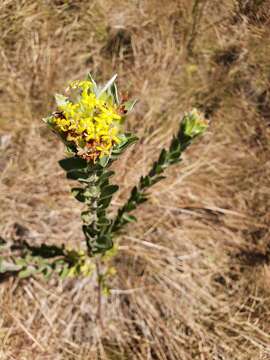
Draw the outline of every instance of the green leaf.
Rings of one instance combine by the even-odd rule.
[[[37,271],[33,268],[29,268],[31,267],[27,268],[23,270],[21,270],[18,274],[19,278],[26,278],[31,276]]]
[[[63,267],[62,272],[61,270],[60,277],[61,279],[65,279],[68,275],[69,271],[69,267],[68,264],[65,264]]]
[[[153,185],[162,180],[166,178],[166,176],[158,176],[154,178],[153,178],[151,182],[151,185]]]
[[[160,165],[164,164],[166,160],[167,153],[168,152],[164,149],[163,148],[160,154],[158,162]]]
[[[96,96],[98,95],[98,87],[95,81],[90,72],[89,72],[87,76],[87,80],[91,81],[93,85],[93,90]]]
[[[138,101],[137,99],[133,100],[130,100],[123,103],[126,115],[127,114],[129,114],[131,112]]]
[[[113,147],[112,154],[111,158],[116,158],[121,154],[130,146],[135,143],[138,139],[139,138],[133,135],[134,134],[127,133],[119,136],[119,138],[121,142]]]
[[[129,212],[135,209],[136,209],[136,203],[133,201],[129,201],[125,206],[125,211]]]
[[[110,220],[105,217],[102,217],[98,219],[98,224],[97,222],[98,226],[104,227],[103,226],[111,225],[110,224]]]
[[[137,220],[137,218],[135,216],[126,214],[125,212],[122,217],[125,221],[130,222],[136,222]]]
[[[163,167],[162,166],[157,164],[155,167],[155,173],[158,174],[162,173],[163,171]]]
[[[108,198],[106,197],[111,197],[113,193],[114,194],[119,188],[119,186],[117,185],[108,185],[110,186],[105,186],[107,187],[102,188],[101,193],[100,200],[103,199]]]
[[[53,129],[52,124],[52,120],[55,118],[51,115],[48,116],[43,118],[42,117],[42,121],[46,123],[51,129]]]
[[[137,204],[141,204],[147,201],[148,200],[147,196],[148,195],[144,193],[143,196],[142,196],[137,200]]]
[[[174,136],[172,141],[170,147],[169,151],[171,152],[180,151],[180,146],[178,138],[177,138]]]
[[[59,165],[62,166],[60,167],[66,171],[82,169],[85,169],[87,166],[87,161],[83,159],[76,156],[73,156],[75,157],[66,158],[59,161]]]
[[[26,265],[26,260],[23,258],[16,258],[15,260],[15,264],[22,267]]]
[[[102,156],[99,160],[99,164],[104,168],[108,165],[110,158],[109,156]]]
[[[112,85],[116,79],[117,78],[117,74],[116,74],[98,91],[97,97],[98,97],[108,90]]]
[[[174,159],[170,159],[170,165],[172,165],[178,163],[182,161],[182,160],[178,157]]]
[[[151,180],[149,176],[144,176],[146,177],[141,176],[140,181],[140,188],[142,188],[149,187],[151,182]]]
[[[113,174],[114,176],[114,171],[107,171],[105,172],[99,177],[98,184],[101,184],[102,187],[102,184],[108,180],[108,178],[112,176]]]
[[[103,253],[104,253],[108,250],[109,250],[113,247],[113,243],[110,234],[105,234],[107,235],[101,236],[99,237],[95,243],[95,247],[92,250],[94,254]]]
[[[75,180],[79,180],[77,181],[88,179],[88,175],[89,176],[86,172],[77,170],[71,170],[73,171],[68,171],[66,176],[67,176],[68,179]]]
[[[110,205],[111,199],[112,196],[110,196],[99,200],[98,203],[98,205],[102,210],[107,208]]]
[[[61,256],[64,254],[63,247],[62,245],[62,247],[54,245],[49,245],[43,244],[39,246],[32,246],[24,242],[24,244],[27,248],[27,249],[31,251],[31,255],[34,256],[45,258],[52,258],[57,256]]]
[[[170,160],[173,159],[171,160],[178,159],[180,157],[181,153],[181,151],[176,151],[172,153],[170,153]]]
[[[136,186],[135,185],[132,189],[131,194],[131,199],[136,200],[136,199],[138,195],[138,190]]]
[[[72,194],[77,200],[81,202],[85,202],[86,198],[84,193],[84,189],[82,188],[72,188],[72,191],[71,189]]]
[[[87,238],[87,239],[92,240],[92,238],[96,236],[96,231],[91,225],[91,224],[89,225],[83,225],[83,227],[82,228],[84,233]]]
[[[98,207],[97,212],[96,213],[98,218],[105,217],[106,216],[106,212],[105,209],[101,208],[103,207]]]
[[[66,147],[66,151],[68,155],[74,155],[72,154],[76,153],[77,150],[76,145],[70,142],[67,142],[64,138],[60,136],[61,139],[64,143]],[[58,134],[57,134],[58,136],[60,135]]]
[[[55,94],[55,97],[56,103],[58,107],[65,106],[69,101],[69,99],[65,96],[61,94]]]
[[[111,92],[114,99],[114,101],[118,106],[120,102],[119,99],[117,87],[115,83],[113,83],[111,87]]]
[[[43,268],[43,275],[46,280],[49,280],[51,277],[53,273],[53,270],[49,265]]]
[[[127,147],[131,145],[137,141],[138,141],[139,138],[136,136],[130,133],[125,133],[127,134],[123,134],[121,140],[120,145],[119,143],[119,148],[121,148],[122,149]]]

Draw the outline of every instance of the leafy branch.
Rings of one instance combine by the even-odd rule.
[[[107,209],[111,202],[113,194],[118,190],[119,186],[110,184],[110,177],[114,175],[113,171],[108,169],[115,160],[131,145],[137,141],[137,137],[127,133],[121,136],[121,142],[113,147],[110,156],[100,159],[96,164],[90,163],[77,156],[64,159],[59,162],[60,166],[67,172],[67,178],[79,181],[83,187],[72,188],[72,192],[76,199],[86,205],[87,209],[82,212],[83,227],[83,231],[85,235],[89,256],[100,253],[104,253],[113,247],[111,228],[112,220],[107,217]]]
[[[135,216],[128,214],[136,209],[138,205],[142,204],[148,200],[148,195],[147,190],[166,177],[163,174],[166,169],[170,166],[180,162],[182,154],[197,136],[201,134],[207,126],[206,122],[198,123],[198,116],[197,112],[192,112],[184,115],[177,135],[172,138],[169,148],[161,150],[158,160],[154,162],[153,166],[147,175],[140,178],[139,184],[132,189],[130,196],[125,204],[119,209],[116,217],[112,224],[111,231],[113,233],[118,231],[126,224],[137,220]]]
[[[26,278],[34,275],[41,274],[47,279],[51,277],[53,273],[57,273],[62,279],[73,276],[78,276],[82,274],[85,276],[89,275],[94,269],[92,262],[90,262],[89,257],[82,251],[70,250],[62,246],[41,244],[40,246],[33,246],[25,241],[10,245],[6,242],[3,241],[0,250],[1,254],[0,259],[0,274],[4,274],[17,275],[21,278]]]

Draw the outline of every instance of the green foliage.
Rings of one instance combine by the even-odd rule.
[[[0,274],[7,273],[13,275],[17,275],[21,278],[27,278],[36,275],[42,275],[45,279],[49,279],[54,274],[56,274],[62,278],[77,276],[88,276],[94,269],[94,265],[88,255],[84,251],[70,250],[63,247],[65,246],[58,247],[54,245],[49,245],[43,244],[39,246],[31,246],[25,241],[20,244],[11,246],[6,245],[6,249],[2,249],[4,254],[0,257]],[[8,252],[9,256],[3,256]]]
[[[124,101],[123,105],[125,113],[126,114],[130,113],[133,109],[137,102],[137,100],[130,100],[125,102]]]
[[[137,142],[138,139],[139,138],[130,133],[126,133],[119,136],[121,140],[121,142],[120,143],[115,145],[112,150],[111,157],[112,160],[116,160],[128,147]]]
[[[112,224],[112,220],[107,217],[107,209],[111,202],[114,193],[119,189],[118,185],[109,184],[109,178],[114,175],[114,171],[108,169],[112,163],[119,158],[126,149],[137,141],[137,137],[129,133],[125,133],[120,136],[120,142],[114,146],[111,152],[111,156],[102,157],[95,164],[88,162],[76,155],[69,158],[64,159],[59,162],[60,166],[66,171],[66,175],[68,179],[79,181],[83,187],[73,187],[72,192],[73,196],[79,201],[85,204],[86,208],[81,215],[83,222],[83,231],[85,235],[89,257],[100,253],[105,255],[105,252],[112,248],[113,244],[111,231]]]
[[[60,164],[61,168],[68,172],[69,171],[71,171],[75,169],[84,169],[87,167],[87,163],[86,160],[82,159],[83,158],[73,156],[73,157],[63,159],[59,161],[59,166]]]
[[[113,234],[120,230],[125,224],[135,222],[137,217],[130,214],[139,205],[147,201],[148,197],[148,189],[166,177],[163,174],[168,167],[181,161],[181,156],[183,152],[197,136],[203,133],[207,126],[206,122],[196,109],[191,112],[185,114],[179,128],[178,134],[172,138],[170,145],[168,149],[162,149],[157,160],[153,163],[152,167],[147,175],[140,178],[139,184],[132,189],[130,196],[125,204],[119,209],[115,219],[110,219],[107,214],[107,210],[111,202],[113,194],[118,190],[119,186],[110,184],[109,179],[115,172],[107,170],[113,162],[131,145],[137,141],[137,137],[129,133],[122,134],[120,143],[114,145],[110,156],[104,160],[100,158],[97,164],[90,164],[76,156],[66,159],[60,161],[60,165],[67,173],[67,177],[86,184],[83,188],[73,188],[72,192],[77,200],[86,204],[88,209],[82,212],[83,226],[83,231],[85,235],[89,255],[104,254],[113,247]]]
[[[139,205],[147,201],[149,196],[148,190],[158,182],[165,178],[164,173],[168,167],[181,161],[181,156],[183,152],[192,142],[195,138],[203,133],[208,125],[200,113],[196,109],[184,115],[177,134],[172,139],[168,149],[161,149],[159,156],[152,166],[147,175],[141,177],[137,186],[134,186],[127,201],[118,211],[114,219],[107,214],[113,196],[119,189],[119,185],[111,184],[110,180],[114,173],[109,167],[133,144],[139,139],[131,133],[118,133],[117,140],[110,143],[110,151],[99,152],[99,147],[104,145],[94,139],[84,140],[86,148],[76,148],[72,143],[68,141],[69,137],[62,138],[71,156],[59,161],[59,165],[66,173],[67,178],[78,182],[77,186],[73,187],[71,191],[73,196],[85,206],[80,216],[83,222],[82,229],[85,236],[86,251],[67,249],[63,246],[48,245],[32,246],[25,241],[15,246],[8,246],[4,240],[0,240],[0,273],[12,273],[24,278],[42,273],[45,278],[50,278],[52,274],[56,273],[62,278],[73,276],[88,276],[93,270],[92,256],[101,255],[104,259],[114,252],[114,236],[125,224],[136,222],[136,217],[131,214]],[[107,103],[103,104],[106,111],[109,104],[116,107],[122,115],[121,120],[135,107],[136,101],[130,101],[120,102],[114,76],[102,87],[98,86],[89,73],[87,78],[92,82],[85,89],[97,98],[105,96]],[[70,101],[66,96],[56,94],[55,98],[57,103],[60,107]],[[105,292],[109,292],[105,280],[109,275],[104,272],[98,280]],[[66,121],[64,113],[59,112],[55,115]],[[50,127],[51,117],[44,119]],[[96,118],[93,114],[89,118],[94,123]],[[85,102],[89,100],[86,93],[84,95]],[[106,128],[108,135],[111,130]]]
[[[139,184],[132,189],[130,196],[122,208],[119,209],[116,217],[112,224],[111,229],[112,233],[120,230],[125,224],[136,221],[135,217],[130,215],[129,213],[137,208],[138,205],[144,203],[148,198],[147,190],[155,184],[165,178],[163,174],[168,167],[181,161],[182,152],[187,148],[196,137],[204,132],[207,127],[207,123],[197,111],[193,110],[192,112],[185,114],[179,128],[177,136],[173,136],[171,143],[168,149],[162,149],[157,161],[154,162],[149,174],[140,178]]]
[[[69,101],[67,97],[60,94],[55,94],[55,98],[57,105],[58,106],[62,106],[64,105]]]

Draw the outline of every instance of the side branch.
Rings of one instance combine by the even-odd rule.
[[[173,136],[169,149],[162,149],[159,156],[158,160],[154,162],[153,166],[147,175],[141,177],[138,185],[133,188],[129,198],[122,208],[119,209],[116,217],[112,224],[111,231],[112,233],[120,230],[127,223],[136,221],[136,218],[129,213],[137,208],[139,204],[141,204],[148,200],[147,190],[165,177],[163,173],[168,167],[181,161],[181,155],[197,136],[201,135],[205,130],[207,128],[208,124],[198,111],[194,110],[189,113],[185,114],[181,122],[177,136]]]

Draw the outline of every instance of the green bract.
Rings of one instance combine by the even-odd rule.
[[[192,139],[201,134],[205,131],[208,126],[208,122],[204,119],[203,115],[196,109],[193,109],[193,110],[187,113],[185,113],[182,122],[182,126],[184,134],[184,135],[189,137]]]

